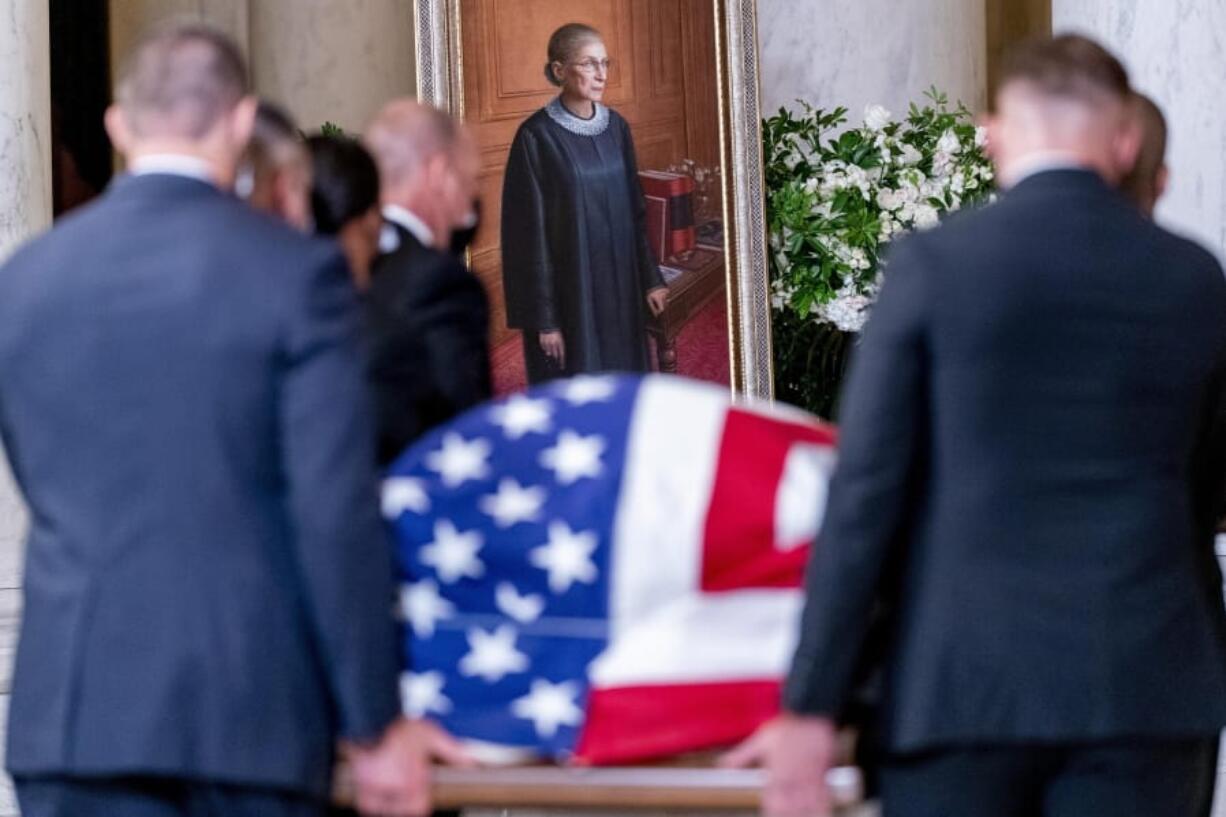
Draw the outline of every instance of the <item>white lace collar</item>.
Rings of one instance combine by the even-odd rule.
[[[609,108],[597,102],[593,102],[595,113],[591,119],[584,119],[575,115],[564,106],[560,96],[554,98],[546,107],[546,111],[551,119],[565,129],[577,135],[593,137],[602,134],[608,127],[610,119]]]

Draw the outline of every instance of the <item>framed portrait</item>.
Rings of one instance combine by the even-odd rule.
[[[479,145],[482,219],[469,251],[469,262],[490,296],[492,357],[496,392],[504,395],[551,376],[604,371],[662,371],[722,383],[746,397],[770,399],[772,384],[755,0],[591,0],[582,4],[560,0],[415,0],[418,96],[461,117]],[[550,52],[553,35],[574,24],[597,34],[599,50],[578,52],[573,46],[594,40],[574,37]],[[571,82],[597,89],[594,103],[573,107]]]

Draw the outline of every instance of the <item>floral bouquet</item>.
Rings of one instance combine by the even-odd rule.
[[[988,199],[994,188],[992,167],[984,151],[986,135],[963,104],[951,109],[947,97],[932,88],[923,107],[912,104],[905,120],[896,122],[882,106],[868,107],[861,127],[847,127],[847,111],[843,107],[828,112],[801,102],[801,115],[784,109],[763,123],[772,303],[776,326],[776,367],[779,397],[829,417],[851,339],[841,336],[861,330],[881,285],[884,246],[901,234],[938,225],[943,214]]]

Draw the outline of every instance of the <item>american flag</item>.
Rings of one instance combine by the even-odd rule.
[[[835,444],[833,431],[798,411],[736,407],[722,388],[662,375],[585,377],[549,384],[472,411],[415,443],[390,469],[383,487],[383,510],[394,531],[399,556],[406,670],[401,683],[406,713],[430,717],[477,746],[506,748],[530,756],[591,763],[626,762],[728,744],[742,738],[777,711],[779,686],[794,647],[804,562],[820,523]]]

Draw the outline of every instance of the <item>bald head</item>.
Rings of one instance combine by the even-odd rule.
[[[452,153],[462,138],[461,128],[454,118],[437,108],[408,99],[397,99],[387,104],[368,127],[364,139],[378,166],[383,184],[386,188],[398,188],[412,185],[416,177],[432,159]]]
[[[380,200],[385,205],[396,205],[413,213],[431,229],[435,246],[443,250],[448,246],[453,231],[474,220],[479,160],[475,142],[461,123],[442,110],[407,99],[398,99],[387,104],[366,129],[364,141],[375,160],[380,174]]]
[[[116,91],[117,101],[134,136],[146,138],[200,139],[207,133],[244,98],[248,83],[246,67],[237,46],[226,36],[213,28],[197,23],[177,23],[153,29],[141,39],[121,69]]]

